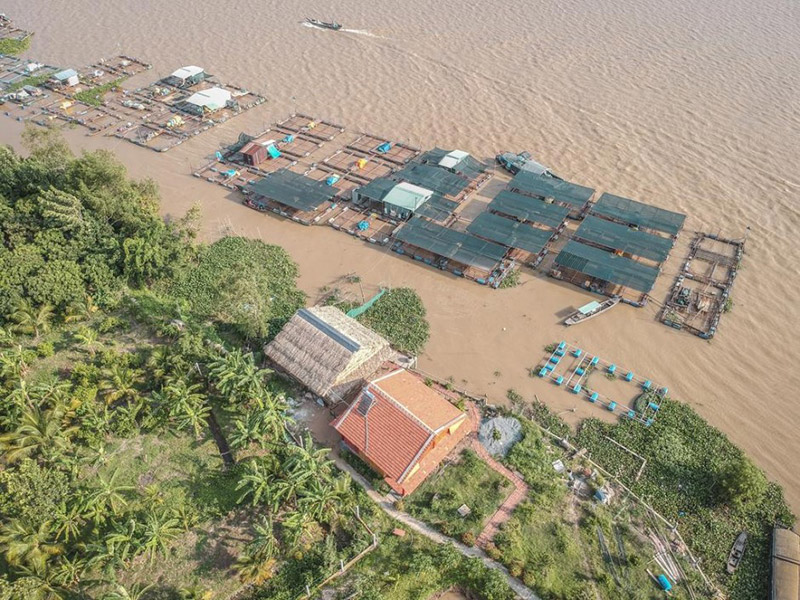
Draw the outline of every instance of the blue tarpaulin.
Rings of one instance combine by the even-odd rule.
[[[277,158],[281,156],[280,152],[274,144],[270,144],[267,148],[268,153],[272,159]]]

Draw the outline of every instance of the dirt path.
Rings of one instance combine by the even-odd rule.
[[[506,568],[498,562],[491,559],[478,547],[469,547],[450,538],[435,530],[425,523],[416,519],[404,512],[397,510],[392,503],[374,489],[367,480],[358,473],[340,457],[333,454],[331,455],[338,468],[348,473],[366,492],[369,496],[384,512],[410,529],[428,538],[438,544],[452,544],[463,556],[478,558],[488,567],[501,573],[505,578],[508,584],[517,595],[525,600],[539,600],[539,597],[519,580],[511,576]]]

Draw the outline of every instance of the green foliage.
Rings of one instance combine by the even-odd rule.
[[[282,248],[239,237],[227,237],[203,249],[193,267],[176,280],[170,289],[175,296],[188,302],[193,313],[202,318],[212,318],[225,325],[230,326],[241,338],[266,340],[274,336],[298,308],[302,307],[305,297],[297,288],[295,282],[298,272],[296,265]]]
[[[108,92],[120,86],[128,77],[121,77],[107,83],[77,92],[74,96],[75,99],[86,104],[93,106],[98,106],[102,104],[104,95]]]
[[[515,269],[506,275],[503,279],[500,284],[500,289],[507,289],[515,287],[520,284],[520,273],[519,269]]]
[[[32,460],[26,459],[18,464],[16,468],[0,471],[0,512],[6,519],[20,519],[38,526],[58,513],[63,503],[71,494],[70,479],[67,474],[53,467],[43,466]]]
[[[688,544],[702,559],[706,572],[727,588],[731,598],[738,599],[768,596],[770,531],[775,523],[792,524],[794,518],[784,500],[781,489],[766,478],[725,435],[707,423],[688,405],[665,399],[657,417],[650,428],[629,420],[610,425],[594,420],[585,421],[576,440],[579,445],[588,448],[595,460],[611,472],[619,473],[623,482],[648,501],[669,520],[677,522]],[[735,575],[729,578],[724,572],[728,553],[737,535],[742,529],[749,533],[748,550]],[[642,462],[609,442],[603,436],[609,436],[647,459],[647,466],[638,482],[633,479]]]
[[[28,36],[21,40],[10,38],[4,38],[0,39],[0,54],[7,55],[17,55],[26,51],[30,45],[31,36]]]
[[[412,288],[395,288],[388,291],[368,310],[360,316],[358,320],[384,337],[398,350],[416,355],[420,354],[429,338],[429,324],[426,318],[426,310],[419,295]]]

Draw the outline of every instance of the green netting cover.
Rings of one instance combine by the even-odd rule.
[[[679,232],[683,225],[686,215],[679,213],[662,209],[626,198],[607,193],[603,193],[600,198],[590,210],[592,214],[603,216],[625,223],[647,228],[675,235]]]
[[[444,195],[455,196],[467,187],[470,182],[466,179],[439,167],[426,164],[411,164],[393,174],[392,177],[399,181],[407,181],[412,184],[420,186]]]
[[[541,252],[554,232],[536,228],[530,225],[502,217],[488,212],[483,212],[467,227],[467,231],[473,234],[499,243],[512,248],[517,248],[537,254]]]
[[[419,217],[414,217],[396,232],[395,237],[398,240],[466,265],[473,266],[488,271],[493,270],[505,255],[506,250],[503,246],[483,240],[463,232],[456,231],[431,222]]]
[[[594,243],[610,249],[620,251],[659,262],[663,262],[667,257],[672,247],[672,240],[662,236],[632,229],[628,226],[592,216],[587,216],[575,234],[575,238]]]
[[[463,175],[471,180],[474,179],[487,170],[487,166],[476,159],[473,156],[469,155],[462,159],[454,169],[458,173]],[[441,160],[447,156],[451,151],[443,149],[437,147],[424,153],[419,157],[418,161],[422,163],[437,166]]]
[[[537,197],[550,198],[577,208],[582,208],[589,200],[594,193],[593,189],[552,177],[540,175],[525,171],[520,171],[508,185],[508,189]]]
[[[317,181],[285,169],[274,172],[255,182],[249,189],[258,195],[300,211],[310,211],[315,210],[325,202],[334,198],[338,192],[336,188],[326,185],[324,181]]]
[[[499,193],[489,205],[490,210],[512,216],[526,221],[535,222],[556,229],[563,223],[569,213],[570,209],[561,205],[548,203],[542,200],[505,190]]]
[[[457,202],[445,198],[440,194],[434,194],[431,199],[416,210],[415,214],[423,216],[435,221],[440,222],[446,220],[453,212],[458,205]]]
[[[361,199],[367,199],[376,202],[381,202],[389,192],[393,189],[397,182],[388,178],[377,178],[360,188],[356,192]]]
[[[651,290],[659,273],[658,269],[637,262],[629,258],[620,256],[571,240],[555,259],[555,263],[565,268],[572,269],[598,279],[631,288],[646,293]]]

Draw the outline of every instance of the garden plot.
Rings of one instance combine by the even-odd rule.
[[[660,408],[661,401],[666,395],[668,390],[622,366],[605,360],[600,357],[566,342],[562,341],[547,348],[551,351],[537,371],[539,377],[550,379],[553,383],[604,407],[610,411],[640,422],[648,426],[652,424]]]

